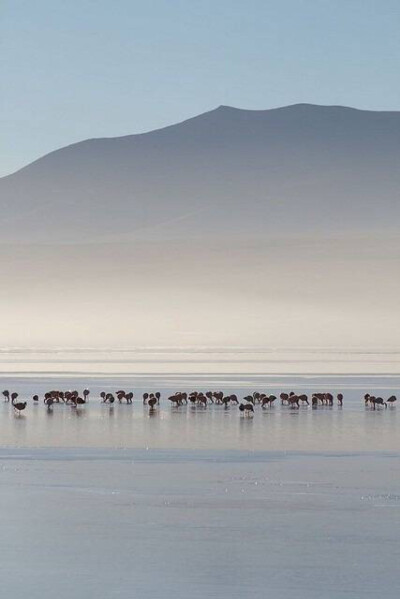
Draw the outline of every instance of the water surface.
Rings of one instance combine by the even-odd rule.
[[[29,403],[23,415],[16,417],[9,403],[0,401],[0,518],[2,559],[0,565],[3,594],[13,598],[52,599],[128,598],[173,599],[179,597],[237,599],[358,599],[380,595],[388,599],[399,597],[400,455],[398,407],[374,410],[365,407],[362,397],[367,390],[386,397],[399,392],[398,354],[359,355],[354,362],[340,354],[320,355],[317,361],[303,355],[303,361],[273,353],[232,354],[232,362],[219,354],[158,354],[111,354],[49,352],[0,352],[1,385],[20,394]],[[219,389],[242,396],[252,391],[327,391],[344,393],[344,406],[314,408],[303,406],[298,410],[276,404],[271,410],[257,407],[253,418],[243,417],[235,406],[172,407],[166,397],[175,390]],[[54,388],[83,390],[87,386],[91,389],[90,402],[79,410],[61,404],[48,411],[42,403],[33,406],[32,395]],[[99,401],[99,391],[114,391],[120,387],[135,391],[134,405],[104,405]],[[140,399],[144,391],[161,391],[162,403],[151,415]]]

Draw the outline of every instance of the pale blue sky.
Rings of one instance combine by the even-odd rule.
[[[1,66],[0,176],[13,171],[53,149],[90,137],[115,136],[146,131],[179,121],[223,104],[252,109],[263,109],[300,102],[348,105],[366,109],[400,110],[400,0],[51,0],[2,0],[0,4]]]

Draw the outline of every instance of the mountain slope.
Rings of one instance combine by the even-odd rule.
[[[278,109],[253,111],[223,107],[161,130],[119,138],[87,140],[51,153],[10,176],[0,179],[0,204],[2,212],[2,242],[31,243],[113,242],[117,241],[210,238],[229,239],[314,233],[323,234],[395,230],[400,222],[400,113],[361,111],[349,108],[296,105]]]

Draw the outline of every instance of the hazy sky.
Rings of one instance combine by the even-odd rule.
[[[261,109],[300,102],[349,105],[361,108],[400,110],[400,4],[398,0],[225,0],[66,0],[2,0],[0,6],[1,68],[0,175],[8,174],[51,150],[88,137],[114,136],[145,131],[176,122],[223,104],[252,109]]]

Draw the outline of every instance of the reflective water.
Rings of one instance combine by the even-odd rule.
[[[383,596],[387,599],[397,599],[399,593],[398,542],[400,507],[399,457],[385,454],[369,455],[312,455],[269,453],[113,450],[51,450],[0,451],[0,476],[1,578],[3,595],[16,599],[28,596],[34,599],[68,598],[87,599],[94,597],[167,599],[179,597],[206,598],[341,599]]]
[[[18,392],[21,400],[27,399],[29,404],[21,416],[16,416],[9,403],[0,401],[0,420],[1,440],[2,446],[33,447],[86,447],[214,449],[317,451],[400,451],[400,442],[398,409],[394,406],[373,410],[364,406],[363,396],[367,391],[387,397],[398,392],[400,380],[399,376],[293,376],[233,375],[229,377],[213,375],[156,375],[144,376],[139,375],[128,377],[79,377],[74,376],[42,377],[3,377],[0,384],[5,388]],[[304,393],[329,390],[335,394],[341,391],[344,395],[343,407],[319,407],[315,410],[305,405],[296,410],[280,404],[277,400],[272,408],[263,409],[256,405],[254,417],[243,416],[233,404],[227,410],[222,406],[210,405],[206,408],[189,406],[173,407],[167,399],[175,390],[220,390],[235,393],[241,398],[254,390],[261,390],[278,395],[282,391],[294,390]],[[78,409],[59,404],[47,411],[42,401],[36,406],[31,399],[34,392],[43,397],[44,391],[56,388],[83,390],[87,385],[91,392],[88,404]],[[108,405],[100,402],[99,391],[115,392],[119,387],[135,392],[133,405],[120,404]],[[143,391],[161,391],[162,397],[160,406],[152,413],[142,402]]]
[[[17,417],[9,403],[0,400],[0,479],[1,579],[3,595],[14,598],[51,599],[131,598],[256,599],[358,599],[380,595],[388,599],[399,597],[398,542],[400,519],[400,444],[398,406],[373,410],[365,407],[362,398],[367,391],[387,397],[399,393],[400,377],[396,354],[366,355],[353,360],[332,353],[317,361],[277,361],[277,353],[260,358],[239,357],[223,364],[209,356],[128,355],[128,363],[119,363],[120,357],[85,353],[85,362],[76,354],[40,355],[36,352],[0,352],[1,388],[17,391],[29,406]],[[253,417],[242,416],[236,406],[172,407],[166,398],[173,391],[220,389],[243,396],[252,391],[327,391],[344,393],[344,406],[291,409],[279,404],[264,410],[257,406]],[[83,390],[87,385],[91,391],[89,403],[78,410],[61,404],[48,411],[42,402],[34,406],[31,395],[55,388]],[[135,391],[134,405],[103,405],[98,393],[121,388]],[[140,399],[144,391],[162,392],[162,403],[151,415]]]

